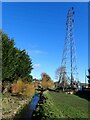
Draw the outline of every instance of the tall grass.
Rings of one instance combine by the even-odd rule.
[[[24,82],[20,79],[17,81],[18,82],[11,85],[11,89],[12,93],[21,94],[27,97],[30,97],[34,95],[35,91],[35,87],[33,83],[26,83]]]

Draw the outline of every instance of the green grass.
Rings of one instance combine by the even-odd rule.
[[[48,99],[47,98],[46,103],[43,104],[43,110],[44,108],[43,115],[43,116],[51,118],[88,118],[88,102],[87,100],[74,95],[66,94],[61,92],[57,93],[58,92],[53,92],[47,91],[49,92],[44,93],[44,97],[45,95]]]

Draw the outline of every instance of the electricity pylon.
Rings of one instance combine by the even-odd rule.
[[[66,27],[66,32],[65,41],[63,53],[61,65],[62,70],[63,69],[60,73],[59,80],[59,82],[64,82],[62,83],[69,82],[70,86],[72,87],[74,83],[78,81],[77,63],[76,58],[76,47],[74,37],[73,31],[74,25],[74,21],[73,17],[75,13],[74,10],[73,6],[72,8],[69,9],[67,14]]]

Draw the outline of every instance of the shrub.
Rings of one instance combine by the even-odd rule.
[[[16,84],[17,84],[17,92],[19,93],[23,93],[25,85],[25,84],[21,79],[19,80],[18,80]]]
[[[42,80],[41,85],[44,89],[47,88],[53,88],[54,86],[54,82],[51,80],[47,80],[49,81]]]
[[[33,83],[28,83],[28,84],[24,82],[20,79],[21,80],[16,81],[18,82],[14,84],[13,83],[11,88],[12,92],[12,93],[21,94],[27,97],[29,97],[33,96],[35,92],[35,88]]]
[[[12,84],[11,87],[11,92],[13,93],[17,93],[17,88],[16,84]]]
[[[11,89],[12,93],[20,93],[18,94],[23,93],[25,87],[25,83],[20,79],[17,81],[18,82],[11,85]]]
[[[30,83],[31,84],[26,84],[25,87],[25,93],[24,91],[25,96],[30,97],[34,95],[35,91],[35,89],[34,84]]]
[[[40,82],[36,81],[33,83],[35,88],[38,88],[39,83]]]

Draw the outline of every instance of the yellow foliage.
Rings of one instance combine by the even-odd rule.
[[[35,93],[35,89],[34,84],[30,83],[31,84],[27,84],[20,79],[20,80],[17,81],[17,83],[12,85],[12,91],[16,92],[17,93],[21,93],[27,96],[31,96]]]
[[[12,84],[11,87],[12,93],[22,93],[24,89],[25,85],[23,81],[20,79],[17,81],[17,83]]]
[[[46,84],[47,86],[46,81],[42,81],[41,84],[42,87],[45,88],[47,87]]]
[[[26,84],[25,95],[28,97],[30,97],[34,95],[35,91],[35,89],[34,84],[30,83],[32,84]]]
[[[29,97],[33,96],[35,92],[35,87],[33,83],[29,83],[27,84],[20,79],[19,79],[16,84],[12,84],[12,92],[21,94],[26,96]]]
[[[51,81],[50,81],[46,84],[48,84],[48,88],[52,88],[54,85],[55,84]]]
[[[35,88],[37,88],[39,83],[40,82],[36,81],[33,83]]]
[[[20,79],[21,80],[18,80],[16,84],[17,88],[17,92],[19,93],[23,92],[25,86],[24,82]]]
[[[52,88],[54,85],[53,81],[49,80],[48,81],[44,80],[42,80],[41,85],[43,88]]]
[[[51,79],[49,75],[46,73],[42,73],[41,76],[42,77],[41,86],[44,88],[53,88],[54,87],[54,83]]]

